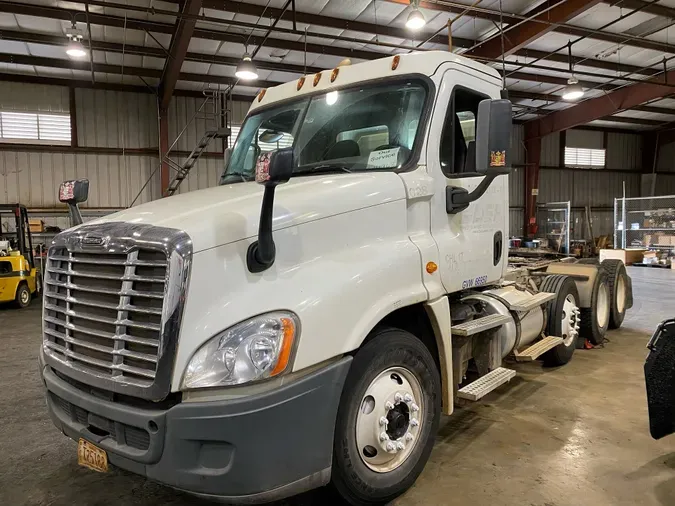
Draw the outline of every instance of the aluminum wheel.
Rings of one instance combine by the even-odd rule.
[[[373,471],[383,473],[393,471],[403,464],[417,445],[420,428],[424,422],[424,410],[422,390],[419,382],[412,372],[403,367],[392,367],[379,374],[369,385],[362,399],[357,417],[356,430],[356,442],[362,461]]]
[[[580,311],[576,304],[575,296],[571,293],[567,295],[563,304],[562,323],[561,325],[563,342],[564,342],[565,346],[570,346],[577,338],[579,333]]]
[[[606,328],[608,323],[610,310],[610,299],[609,288],[606,283],[602,283],[598,288],[598,292],[596,314],[598,326],[602,328]]]

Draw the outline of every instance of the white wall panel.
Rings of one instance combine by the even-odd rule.
[[[218,157],[201,158],[191,171],[187,179],[182,184],[179,189],[179,193],[183,193],[217,186],[224,168],[223,159]]]
[[[0,84],[0,109],[7,110],[25,111],[38,112],[48,112],[69,113],[69,91],[67,87],[57,86],[50,86],[34,84],[9,82],[2,81]]]
[[[108,90],[76,89],[76,100],[78,143],[79,147],[99,147],[132,149],[158,147],[158,123],[155,97],[149,94],[121,92]]]
[[[57,199],[58,184],[65,179],[86,178],[90,180],[90,192],[86,207],[97,208],[118,208],[128,206],[155,169],[158,163],[155,157],[110,155],[8,152],[0,152],[0,203],[20,202],[30,208],[53,208],[62,206]],[[152,182],[144,190],[138,202],[145,202],[159,198],[159,172],[156,172]]]

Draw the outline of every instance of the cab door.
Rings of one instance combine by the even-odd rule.
[[[485,177],[476,170],[476,138],[479,102],[486,99],[498,98],[500,86],[498,79],[453,64],[443,75],[439,90],[438,100],[432,120],[427,148],[427,166],[435,181],[435,196],[433,200],[431,224],[432,232],[440,251],[440,269],[442,282],[448,294],[499,280],[504,274],[507,263],[508,205],[508,175],[497,176],[484,194],[465,209],[457,212],[448,212],[446,205],[446,187],[472,192]],[[500,152],[494,154],[498,158],[508,154]]]

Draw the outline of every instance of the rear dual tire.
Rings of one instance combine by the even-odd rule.
[[[412,334],[396,328],[383,328],[375,331],[371,339],[356,353],[342,392],[335,430],[331,487],[350,504],[357,506],[385,505],[407,490],[416,480],[430,456],[441,414],[441,380],[435,361],[426,346]],[[387,451],[386,445],[400,445],[398,450]],[[411,425],[414,418],[417,422],[416,426]]]
[[[547,324],[545,330],[546,335],[559,337],[563,338],[563,342],[543,355],[543,361],[546,366],[560,366],[568,363],[571,359],[577,344],[579,323],[579,313],[577,305],[579,300],[578,290],[573,279],[565,275],[552,275],[546,277],[539,288],[543,292],[556,293],[558,297],[547,303]]]
[[[599,345],[603,343],[605,335],[609,325],[611,309],[611,295],[608,280],[608,276],[604,268],[599,268],[593,284],[591,293],[590,308],[581,308],[580,333],[581,337],[587,339],[594,345]]]

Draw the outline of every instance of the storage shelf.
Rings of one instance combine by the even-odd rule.
[[[662,228],[632,228],[626,229],[627,232],[634,231],[670,231],[675,232],[675,228],[673,227],[664,227]],[[617,231],[621,232],[624,230],[620,229]]]

